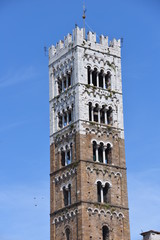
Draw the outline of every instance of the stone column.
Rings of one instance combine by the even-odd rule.
[[[57,113],[56,116],[55,128],[57,128],[54,130],[58,131],[58,127],[59,129],[58,124],[59,118]]]
[[[97,87],[99,87],[99,76],[98,72],[96,72],[97,76],[96,75],[97,81]]]
[[[107,117],[107,110],[105,110],[105,124],[108,124]]]
[[[103,89],[106,89],[105,82],[105,74],[103,74]]]
[[[96,146],[96,162],[99,162],[98,159],[99,161],[98,156],[98,146]]]
[[[92,76],[92,70],[90,70],[90,85],[93,85]]]
[[[70,160],[72,163],[72,147],[70,147]]]
[[[58,80],[56,78],[55,83],[55,96],[59,95],[58,94]]]
[[[65,166],[67,166],[67,150],[65,150]]]
[[[71,203],[71,189],[68,188],[68,205],[72,204]]]
[[[105,108],[104,113],[104,121],[106,125],[107,123],[107,110]]]
[[[60,80],[62,81],[62,93],[64,90],[64,79]]]
[[[94,121],[94,107],[92,105],[91,110],[91,121]]]
[[[103,163],[105,164],[106,163],[105,160],[105,148],[103,146]]]
[[[67,126],[69,123],[69,112],[67,110]]]
[[[105,202],[104,201],[103,194],[103,186],[101,184],[101,203]]]
[[[100,125],[100,108],[98,108],[98,122]]]

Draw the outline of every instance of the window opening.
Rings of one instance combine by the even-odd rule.
[[[109,109],[107,112],[107,120],[108,124],[112,125],[113,123],[112,110],[112,108],[110,106]]]
[[[107,182],[105,186],[103,189],[103,198],[105,203],[109,203],[109,185]]]
[[[112,153],[112,149],[110,145],[111,144],[107,144],[107,149],[105,151],[105,163],[107,164],[111,164]]]
[[[58,81],[58,91],[60,95],[62,91],[62,82],[59,78]]]
[[[67,124],[67,113],[64,113],[64,126],[68,125]]]
[[[68,115],[69,113],[69,123],[71,123],[72,119],[72,114],[70,109]]]
[[[93,143],[93,161],[96,161],[96,149],[97,145],[95,141]]]
[[[71,204],[71,186],[70,183],[67,190],[65,187],[63,188],[64,202],[64,206],[67,206]]]
[[[89,121],[92,121],[92,104],[93,103],[89,102]]]
[[[71,86],[71,74],[68,74],[68,87]]]
[[[61,165],[64,166],[65,166],[65,152],[63,151],[61,151]]]
[[[105,86],[106,90],[108,88],[110,88],[111,84],[111,76],[110,72],[106,72],[108,73],[105,75]]]
[[[98,122],[98,107],[96,103],[96,107],[94,109],[94,121],[97,122]]]
[[[67,87],[66,83],[67,85],[66,81],[66,78],[64,78],[64,91],[65,91]]]
[[[99,148],[98,149],[98,154],[99,162],[103,163],[103,144],[101,143]]]
[[[103,107],[100,112],[100,119],[101,123],[105,123],[105,114],[104,107]]]
[[[87,67],[87,71],[88,79],[88,84],[92,83],[90,81],[90,67]]]
[[[64,206],[67,206],[68,204],[68,192],[65,188],[64,186],[63,190],[64,200]]]
[[[101,202],[101,190],[102,186],[101,182],[97,182],[97,201],[100,202]]]
[[[102,230],[103,240],[109,240],[109,230],[107,226],[103,226]]]
[[[68,166],[71,162],[70,153],[70,151],[67,151],[67,164]]]
[[[103,88],[103,72],[101,71],[99,75],[99,87]]]
[[[97,86],[97,70],[96,67],[92,73],[92,82],[94,86]]]
[[[62,117],[59,113],[58,119],[59,117],[59,121],[58,124],[59,128],[62,128]]]
[[[68,205],[71,205],[71,185],[69,183],[68,190]]]
[[[70,229],[68,227],[66,230],[66,240],[70,240]]]

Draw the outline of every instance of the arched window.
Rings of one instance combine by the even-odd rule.
[[[97,201],[101,203],[102,201],[102,197],[101,193],[102,189],[102,184],[99,180],[97,183]]]
[[[67,83],[66,78],[65,76],[63,79],[64,83],[63,81],[64,87],[63,91],[64,90],[65,91],[67,87]]]
[[[90,73],[91,69],[88,65],[87,70],[88,80],[88,84],[91,84]]]
[[[71,164],[72,160],[72,144],[71,142],[70,146],[67,146],[66,144],[64,151],[62,147],[61,149],[61,164],[62,166],[66,166],[70,164]]]
[[[89,102],[89,121],[93,121],[92,118],[92,104],[93,103]]]
[[[68,188],[64,187],[63,188],[63,192],[64,202],[64,206],[67,206],[71,204],[71,186],[69,183]]]
[[[111,107],[110,106],[107,112],[107,121],[109,125],[112,125],[113,123],[113,111]]]
[[[103,88],[103,71],[101,69],[101,72],[99,74],[99,87]]]
[[[105,163],[107,164],[111,164],[112,160],[112,149],[110,144],[108,142],[107,147],[105,151]]]
[[[106,89],[110,88],[111,84],[111,74],[112,73],[108,72],[107,73],[105,76],[105,87]]]
[[[59,112],[58,115],[58,124],[59,128],[62,128],[62,114],[61,116]]]
[[[71,151],[69,150],[71,150],[67,145],[66,148],[66,160],[65,158],[66,162],[66,166],[67,165],[71,164]]]
[[[110,202],[109,195],[109,191],[110,187],[108,183],[106,183],[104,188],[103,189],[103,199],[105,203],[109,203]]]
[[[101,143],[99,144],[98,145],[96,141],[93,141],[93,161],[94,161],[106,164],[111,164],[112,162],[112,148],[110,143],[109,143],[106,145],[105,146],[103,142],[99,142]]]
[[[100,203],[110,203],[110,184],[108,183],[106,183],[104,187],[101,182],[102,181],[97,181],[97,201]]]
[[[68,149],[67,154],[67,164],[68,166],[71,162],[71,159],[70,152]]]
[[[101,123],[105,124],[105,106],[103,105],[101,110],[100,111],[100,121]]]
[[[96,161],[96,154],[97,144],[94,140],[93,145],[93,161]]]
[[[65,166],[65,153],[62,149],[61,151],[61,165],[64,166]]]
[[[103,226],[102,231],[103,240],[109,240],[109,230],[107,226]]]
[[[67,124],[67,114],[68,113],[64,112],[64,126],[68,125]]]
[[[69,184],[68,189],[68,205],[71,205],[71,184]]]
[[[65,232],[66,234],[66,240],[71,240],[70,236],[71,234],[70,229],[68,227]]]
[[[97,122],[98,122],[98,105],[97,103],[94,109],[94,121]]]
[[[97,70],[96,67],[92,73],[92,82],[94,86],[97,86]]]
[[[72,86],[71,85],[71,73],[69,73],[67,74],[68,80],[68,87]]]
[[[61,82],[60,78],[58,78],[58,93],[61,94],[62,90],[62,80]]]
[[[100,145],[98,149],[98,158],[99,162],[103,163],[103,150],[104,146],[103,143],[100,143]]]

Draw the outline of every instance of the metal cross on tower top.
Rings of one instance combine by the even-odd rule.
[[[82,15],[84,27],[83,28],[83,35],[85,39],[85,24],[86,14],[85,1],[83,4],[83,17]]]

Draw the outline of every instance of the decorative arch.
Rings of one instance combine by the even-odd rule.
[[[104,188],[107,183],[111,189],[112,185],[109,181],[104,181],[100,179],[98,179],[95,181],[95,185],[97,185],[98,182],[102,182],[101,183]]]

